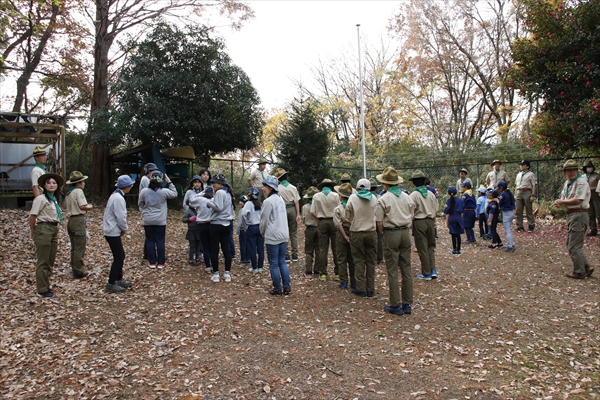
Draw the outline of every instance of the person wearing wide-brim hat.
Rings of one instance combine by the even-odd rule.
[[[590,187],[591,193],[590,206],[588,210],[590,231],[586,236],[598,236],[598,226],[600,223],[600,194],[598,191],[600,179],[600,175],[595,172],[595,167],[591,160],[588,160],[586,164],[582,167],[583,175],[587,180]]]
[[[54,294],[50,288],[49,279],[52,274],[52,270],[56,256],[58,244],[58,225],[62,223],[62,212],[59,205],[60,195],[60,187],[64,185],[64,180],[59,174],[48,173],[40,176],[37,182],[38,186],[43,189],[42,195],[35,197],[32,206],[29,217],[30,236],[35,243],[37,260],[36,265],[36,281],[37,293],[44,297],[52,298]]]
[[[470,182],[472,186],[473,184],[471,179],[467,177],[468,173],[468,170],[465,168],[461,168],[459,172],[459,174],[460,178],[457,181],[456,187],[459,188],[466,182]]]
[[[535,201],[537,194],[537,180],[535,175],[530,168],[531,164],[529,160],[522,160],[519,164],[520,168],[520,172],[516,175],[515,184],[516,185],[515,198],[516,207],[515,211],[517,231],[523,231],[525,230],[523,222],[524,216],[524,210],[527,217],[528,225],[528,231],[533,232],[535,228],[535,217],[533,211],[533,202]]]
[[[132,282],[123,279],[123,267],[125,258],[125,254],[121,238],[128,232],[127,213],[127,209],[125,197],[131,190],[136,182],[128,175],[120,175],[115,186],[117,187],[108,200],[103,217],[103,228],[104,236],[112,252],[113,258],[105,291],[109,293],[123,293],[128,288],[132,286]]]
[[[138,193],[140,193],[143,189],[148,187],[150,183],[150,179],[152,172],[157,171],[159,170],[155,163],[149,162],[144,165],[144,175],[141,177],[140,181]]]
[[[334,224],[338,230],[336,234],[336,248],[338,263],[338,269],[340,282],[338,286],[343,289],[348,289],[349,277],[351,288],[356,289],[355,272],[355,266],[352,256],[350,243],[351,239],[350,227],[351,223],[346,217],[345,209],[348,199],[352,194],[352,187],[350,183],[346,182],[334,187],[340,198],[340,204],[334,210],[334,215],[333,220]]]
[[[343,173],[340,179],[340,185],[344,183],[348,183],[352,186],[350,174],[346,173]],[[358,193],[357,192],[355,188],[352,188],[352,193],[354,194]]]
[[[428,178],[422,171],[416,170],[409,179],[416,188],[410,195],[416,206],[413,224],[413,230],[414,240],[421,263],[421,273],[417,277],[424,280],[437,279],[437,272],[435,258],[436,240],[435,236],[436,218],[438,207],[438,203],[434,194],[428,190],[425,184]]]
[[[259,201],[264,201],[264,197],[262,189],[262,182],[270,175],[266,170],[266,168],[268,161],[262,158],[257,161],[258,168],[253,171],[250,175],[248,179],[248,183],[249,187],[253,187],[259,190]]]
[[[317,261],[319,277],[323,281],[327,279],[327,268],[328,252],[331,242],[331,248],[334,261],[334,272],[337,280],[339,273],[336,246],[336,235],[337,229],[333,222],[333,216],[335,207],[339,204],[339,198],[337,193],[333,190],[334,186],[334,182],[327,178],[317,185],[318,192],[313,196],[311,208],[311,214],[318,219],[319,245],[319,256]]]
[[[42,147],[38,145],[34,149],[32,153],[35,161],[35,165],[32,170],[30,174],[30,178],[32,183],[32,189],[35,197],[36,197],[42,194],[43,190],[38,184],[38,179],[43,175],[49,173],[46,166],[47,156],[46,150]]]
[[[317,272],[317,263],[319,252],[318,219],[313,216],[310,212],[313,196],[320,191],[315,186],[310,186],[303,197],[307,202],[302,208],[301,213],[302,217],[302,221],[305,225],[304,238],[305,236],[305,244],[304,248],[305,256],[305,274],[308,276],[312,275]]]
[[[298,246],[297,231],[298,225],[301,221],[300,206],[299,204],[300,198],[297,188],[288,181],[288,172],[282,168],[278,168],[275,173],[275,177],[279,180],[279,194],[285,202],[286,211],[290,240],[290,245],[287,250],[286,257],[286,261],[293,260],[291,261],[298,262]]]
[[[588,183],[582,175],[578,173],[579,168],[576,161],[569,159],[564,164],[562,168],[563,172],[567,179],[564,184],[560,199],[555,200],[554,205],[557,207],[566,207],[568,227],[567,247],[573,264],[573,272],[566,274],[567,277],[575,279],[584,279],[588,276],[591,276],[594,270],[590,266],[586,257],[583,251],[583,247],[585,235],[589,222],[588,208],[591,195],[591,191]]]
[[[412,223],[416,207],[414,200],[403,192],[397,185],[403,181],[394,168],[389,166],[376,178],[383,184],[385,192],[379,199],[376,215],[378,230],[383,233],[384,245],[384,256],[388,275],[389,297],[389,305],[384,307],[384,311],[396,315],[410,314],[412,310],[413,296],[413,279],[410,265],[411,241],[409,230]],[[398,269],[402,275],[402,291],[400,296],[400,289],[398,285]]]
[[[66,184],[71,185],[66,191],[65,202],[66,211],[69,218],[67,225],[67,230],[71,244],[70,263],[74,279],[80,279],[84,278],[90,274],[88,271],[84,271],[84,260],[87,238],[86,218],[85,213],[93,208],[93,205],[88,203],[83,190],[85,186],[85,181],[88,177],[77,171],[72,171]]]
[[[496,188],[499,181],[503,180],[508,183],[506,184],[511,183],[506,172],[500,169],[502,163],[500,160],[496,159],[489,165],[494,169],[489,172],[486,178],[486,186],[492,186]]]

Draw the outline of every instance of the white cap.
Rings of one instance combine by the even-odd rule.
[[[362,178],[364,179],[360,179],[357,183],[357,189],[364,189],[368,190],[372,189],[371,188],[370,180]]]

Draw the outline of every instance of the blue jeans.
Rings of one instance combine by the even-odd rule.
[[[509,211],[502,211],[503,221],[504,231],[505,229],[506,240],[509,247],[513,247],[514,243],[512,234],[511,229],[512,222],[515,216],[514,211],[515,210],[511,210]]]
[[[258,224],[249,226],[247,231],[248,249],[248,258],[251,262],[253,269],[261,268],[262,270],[264,263],[264,239],[260,232]]]
[[[240,230],[239,237],[240,259],[240,261],[247,261],[249,260],[249,256],[247,253],[248,235],[247,231],[244,231]]]
[[[283,243],[271,245],[269,244],[266,245],[268,259],[270,264],[270,272],[273,283],[274,290],[277,291],[282,289],[282,280],[284,289],[291,289],[289,271],[285,259],[288,242],[283,242]]]
[[[164,265],[165,263],[165,243],[166,225],[144,225],[148,256],[148,261],[150,265],[157,265],[155,264]]]

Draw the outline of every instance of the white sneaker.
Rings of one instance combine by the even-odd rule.
[[[211,273],[213,272],[212,268],[208,267],[206,267],[205,270],[206,273]]]
[[[224,274],[224,281],[227,282],[231,282],[232,278],[230,272],[227,272],[227,270]]]
[[[214,272],[212,276],[211,277],[211,281],[216,283],[220,282],[220,277],[219,272]]]
[[[152,269],[156,269],[156,265],[150,264],[149,263],[149,268]]]
[[[256,273],[262,273],[262,268],[258,268],[256,271]]]
[[[251,272],[255,272],[255,271],[251,266],[248,271]]]

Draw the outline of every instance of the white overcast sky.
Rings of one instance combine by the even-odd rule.
[[[386,38],[388,21],[401,2],[395,1],[312,1],[264,0],[247,2],[254,8],[255,18],[249,22],[239,31],[221,28],[216,33],[224,38],[228,53],[235,64],[242,68],[248,75],[257,91],[265,108],[280,107],[297,96],[297,90],[292,80],[297,80],[306,85],[311,82],[310,66],[318,63],[319,58],[324,61],[341,54],[353,45],[358,54],[357,24],[360,24],[361,42],[364,50],[365,40],[378,41],[381,37]]]

